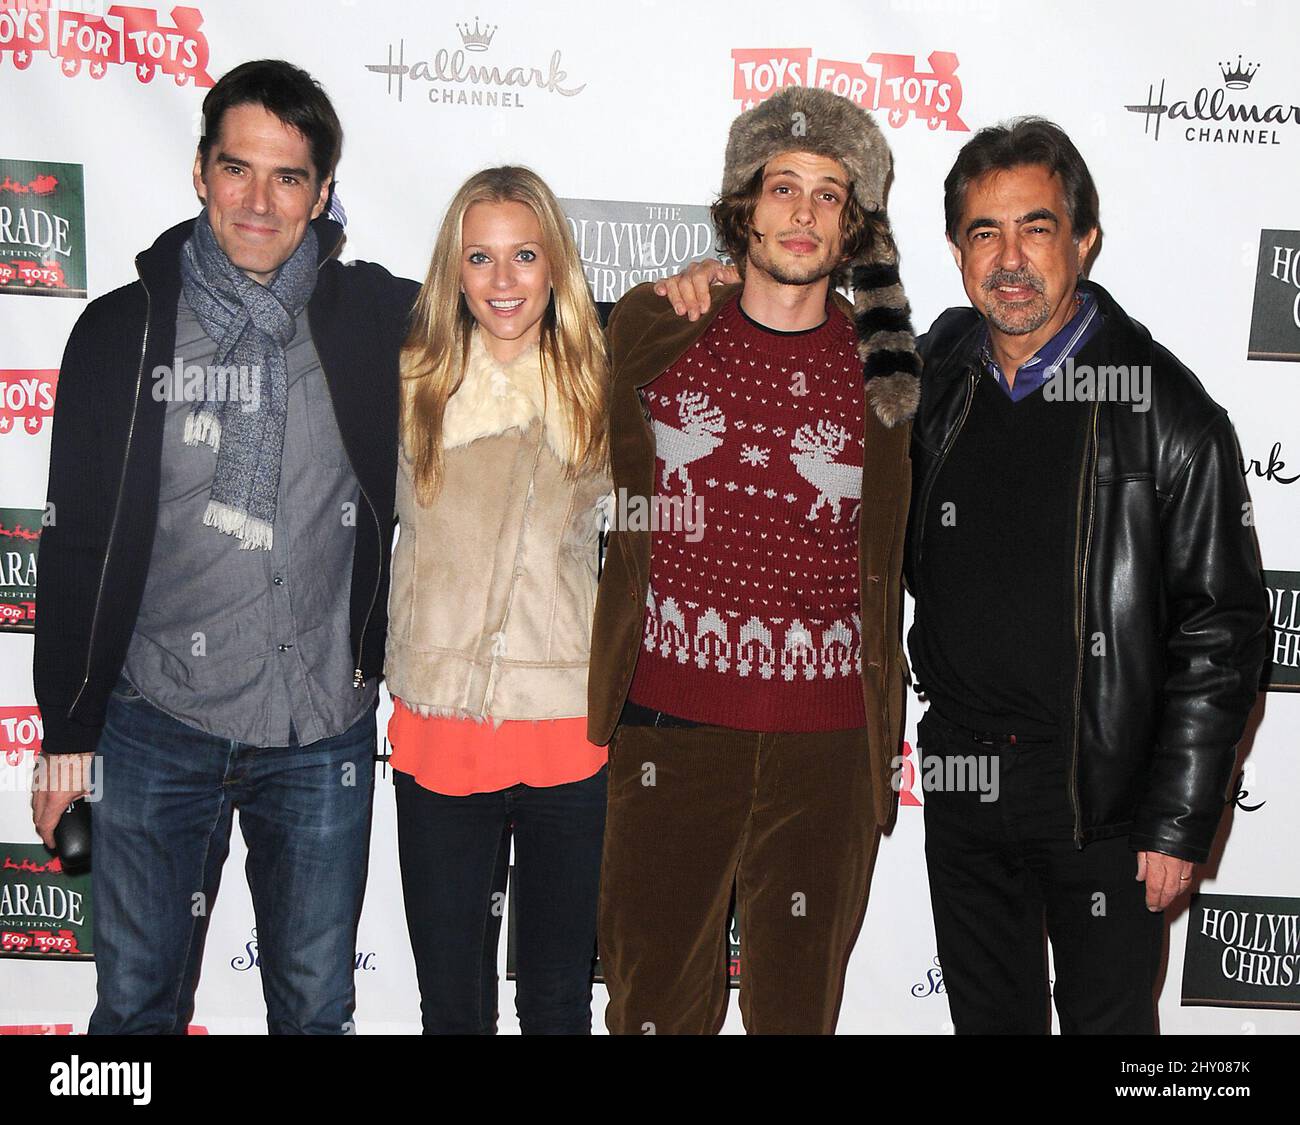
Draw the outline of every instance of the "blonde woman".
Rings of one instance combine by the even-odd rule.
[[[586,686],[596,582],[599,502],[609,493],[606,352],[600,326],[564,216],[548,186],[528,168],[484,169],[465,183],[448,206],[403,355],[402,442],[397,488],[400,535],[394,552],[385,675],[396,706],[388,731],[396,782],[400,864],[426,1033],[494,1033],[497,1016],[497,949],[511,838],[515,849],[517,1009],[523,1033],[589,1034],[591,981],[606,793],[606,751],[586,739]]]

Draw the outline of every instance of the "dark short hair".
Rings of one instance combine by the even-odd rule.
[[[723,195],[712,204],[711,214],[718,237],[718,244],[743,273],[747,254],[754,212],[762,190],[765,166],[758,169],[742,190]],[[882,212],[868,212],[859,203],[851,184],[840,216],[841,252],[845,262],[832,273],[832,285],[839,286],[846,281],[849,264],[862,257],[879,240],[891,237]]]
[[[1073,236],[1076,240],[1099,225],[1098,200],[1095,185],[1085,162],[1070,138],[1059,126],[1041,117],[1028,116],[982,129],[962,147],[944,182],[944,205],[947,236],[955,243],[969,185],[987,173],[1029,165],[1041,165],[1061,178]]]
[[[333,106],[320,84],[305,71],[283,60],[257,60],[241,64],[222,76],[207,94],[202,105],[203,130],[198,145],[200,156],[205,165],[212,146],[220,135],[222,121],[227,110],[246,104],[260,105],[286,125],[301,133],[308,142],[318,182],[334,173],[342,150],[342,128]]]

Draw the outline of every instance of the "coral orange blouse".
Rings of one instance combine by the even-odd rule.
[[[422,787],[449,797],[496,791],[521,783],[533,787],[548,787],[586,779],[595,774],[608,760],[607,748],[591,744],[586,737],[587,721],[585,717],[530,721],[479,722],[472,719],[437,716],[423,717],[396,698],[388,729],[392,768],[411,775]]]

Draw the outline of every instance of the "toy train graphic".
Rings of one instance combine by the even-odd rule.
[[[38,54],[44,53],[60,60],[62,72],[73,78],[85,67],[92,78],[103,79],[110,65],[131,67],[138,81],[149,84],[158,73],[169,75],[179,87],[192,83],[203,88],[215,84],[207,70],[209,50],[205,36],[200,31],[203,16],[197,8],[180,6],[171,9],[171,25],[160,24],[156,9],[115,5],[102,15],[51,9],[46,5],[26,7],[20,3],[0,6],[0,64],[7,56],[14,67],[24,71]]]

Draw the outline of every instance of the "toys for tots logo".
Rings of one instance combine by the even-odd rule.
[[[149,83],[159,73],[170,76],[178,87],[192,82],[199,87],[212,87],[214,80],[208,72],[209,46],[200,29],[204,19],[198,8],[182,6],[171,8],[170,21],[160,20],[156,9],[115,4],[102,14],[98,3],[67,3],[60,9],[53,9],[49,0],[0,0],[0,62],[7,55],[15,69],[26,70],[38,54],[58,58],[63,75],[74,78],[85,68],[93,79],[103,79],[111,67],[129,67],[140,83]]]
[[[0,370],[0,435],[12,432],[20,427],[30,434],[39,433],[48,419],[52,418],[58,374],[57,370]]]
[[[9,766],[19,766],[27,753],[34,754],[40,752],[43,733],[43,725],[38,708],[33,704],[14,706],[0,706],[0,752]]]
[[[928,67],[917,67],[915,56],[877,52],[869,55],[864,62],[816,59],[809,48],[738,48],[731,51],[733,66],[733,96],[746,110],[790,86],[798,85],[827,89],[873,111],[879,112],[892,128],[900,128],[910,120],[924,121],[930,130],[970,131],[959,115],[963,95],[961,83],[955,72],[959,64],[955,53],[935,50],[927,57]]]

